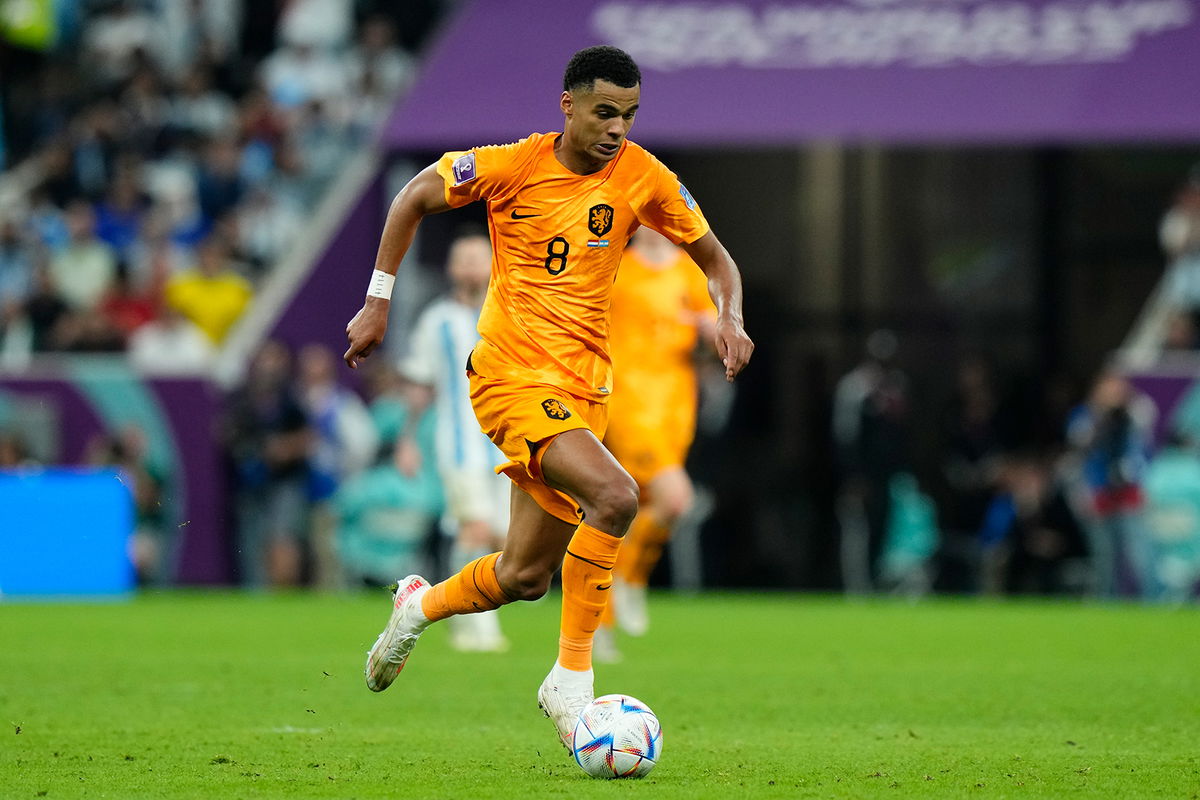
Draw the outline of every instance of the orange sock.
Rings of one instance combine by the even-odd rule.
[[[455,615],[493,610],[512,601],[501,589],[496,574],[496,563],[503,553],[497,552],[477,559],[465,565],[459,573],[432,587],[422,598],[422,611],[429,620],[436,621]]]
[[[568,546],[562,569],[563,599],[560,632],[558,663],[564,668],[576,671],[588,671],[591,667],[593,636],[600,623],[607,602],[612,581],[612,571],[622,539],[582,523],[577,529]]]
[[[638,586],[646,586],[652,571],[660,559],[664,547],[670,537],[670,529],[662,525],[650,513],[640,512],[633,521],[622,545],[616,568],[616,574],[629,585]]]

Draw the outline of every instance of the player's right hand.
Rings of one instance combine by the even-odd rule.
[[[754,344],[740,323],[726,318],[719,318],[716,327],[716,345],[718,353],[726,369],[726,378],[731,383],[749,361],[754,348]]]
[[[362,307],[347,325],[346,330],[349,346],[344,355],[345,362],[352,370],[357,368],[359,359],[368,357],[382,341],[386,333],[390,305],[390,301],[381,298],[368,296]]]

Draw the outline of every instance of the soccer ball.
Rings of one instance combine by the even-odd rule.
[[[601,778],[643,777],[651,771],[661,755],[663,740],[661,727],[658,719],[647,705],[627,695],[612,694],[596,698],[582,711],[572,736],[572,751],[577,763],[589,776]]]

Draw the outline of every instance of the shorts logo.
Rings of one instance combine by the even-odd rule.
[[[458,157],[453,163],[452,167],[454,178],[454,186],[459,186],[476,178],[476,171],[475,156],[474,152],[468,152]]]
[[[598,204],[590,208],[588,214],[588,229],[598,238],[602,237],[612,229],[613,223],[614,211],[611,206],[604,204]]]
[[[679,191],[687,207],[691,210],[695,211],[696,207],[696,202],[693,197],[684,185],[680,182]]]
[[[571,413],[559,400],[553,399],[548,399],[541,402],[543,409],[547,416],[552,419],[565,420],[571,417]]]

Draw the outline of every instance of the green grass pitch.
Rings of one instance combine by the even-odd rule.
[[[665,727],[664,759],[646,780],[605,782],[588,778],[570,761],[536,707],[535,691],[556,653],[558,597],[504,609],[503,621],[514,648],[504,655],[461,655],[450,652],[444,625],[428,631],[395,686],[378,696],[364,688],[363,657],[389,612],[388,596],[381,593],[343,596],[169,593],[106,604],[2,603],[0,613],[0,798],[687,798],[1035,798],[1193,798],[1200,795],[1200,610],[1024,601],[938,600],[915,604],[773,594],[655,595],[652,632],[645,639],[622,639],[623,663],[597,666],[597,692],[628,692],[652,705]]]

